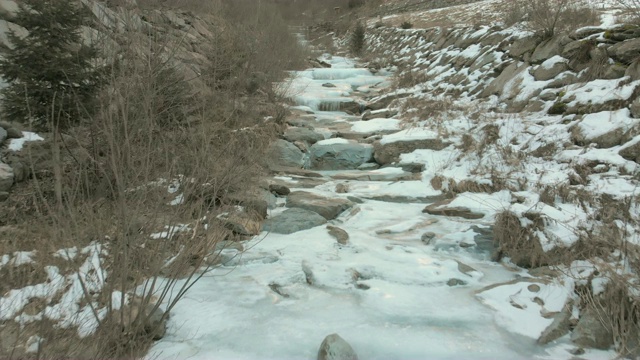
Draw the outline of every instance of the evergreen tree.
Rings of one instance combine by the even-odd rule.
[[[80,27],[90,22],[90,13],[87,8],[73,0],[21,0],[17,13],[9,20],[26,29],[29,34],[23,38],[12,32],[7,35],[13,47],[5,51],[4,57],[0,61],[0,76],[8,83],[8,87],[2,90],[4,116],[10,120],[33,123],[39,129],[49,129],[52,125],[55,130],[63,129],[77,122],[91,114],[96,94],[101,84],[100,72],[94,68],[93,63],[97,56],[97,48],[83,44]]]

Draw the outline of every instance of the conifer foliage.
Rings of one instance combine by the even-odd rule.
[[[84,5],[73,0],[22,0],[15,15],[8,20],[28,30],[28,35],[20,37],[16,32],[11,32],[7,35],[12,46],[5,50],[0,63],[0,75],[9,86],[2,90],[2,99],[3,116],[10,120],[31,123],[36,129],[51,129],[60,130],[77,123],[91,115],[97,92],[101,84],[100,72],[93,66],[97,56],[97,48],[84,43],[81,35],[82,27],[90,21],[90,12]]]

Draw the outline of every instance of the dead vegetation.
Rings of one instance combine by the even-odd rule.
[[[550,38],[557,34],[566,33],[585,26],[596,25],[599,20],[598,14],[588,2],[580,0],[520,0],[512,1],[503,1],[502,8],[502,19],[506,26],[522,23],[527,30],[533,31],[545,39]]]
[[[154,339],[161,337],[172,307],[204,273],[223,262],[218,255],[226,248],[243,249],[240,241],[258,232],[262,214],[260,201],[251,193],[263,171],[261,154],[278,132],[286,113],[271,84],[306,60],[306,53],[300,49],[275,8],[254,9],[257,18],[235,23],[221,15],[245,15],[248,7],[222,2],[223,14],[199,14],[207,19],[211,42],[194,46],[202,58],[195,72],[185,64],[184,39],[175,39],[159,33],[131,32],[124,38],[115,33],[110,37],[119,41],[119,51],[103,55],[110,66],[108,86],[100,93],[98,114],[57,136],[43,134],[47,141],[29,143],[21,153],[14,155],[12,165],[24,164],[29,180],[17,185],[2,208],[0,255],[25,251],[33,254],[33,260],[18,266],[0,266],[2,296],[11,290],[51,282],[51,271],[58,271],[66,286],[30,298],[28,304],[15,303],[15,314],[0,321],[0,358],[132,358],[142,356]],[[56,307],[74,289],[73,302],[63,305],[86,312],[84,319],[69,317],[67,326],[58,326],[62,318],[41,315],[46,307]],[[16,321],[26,314],[32,316],[16,331]],[[233,213],[233,223],[218,217],[222,212]],[[209,9],[196,7],[205,2],[189,2],[192,11]],[[52,149],[59,149],[59,159],[51,158]],[[81,335],[83,325],[93,330]],[[158,5],[143,3],[151,9]],[[235,205],[245,205],[242,212]]]

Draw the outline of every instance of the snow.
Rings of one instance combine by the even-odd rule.
[[[341,138],[331,138],[333,139],[328,139],[319,141],[315,144],[320,145],[332,145],[345,144],[349,144],[350,142],[349,140]]]
[[[12,139],[10,140],[7,149],[13,151],[20,151],[23,147],[26,142],[33,141],[42,141],[45,139],[33,132],[23,131],[23,138]]]
[[[606,111],[595,113],[585,115],[582,121],[577,125],[583,135],[588,139],[593,139],[618,129],[623,133],[629,130],[638,124],[638,120],[631,118],[630,110],[626,108],[614,111]]]
[[[381,144],[387,144],[399,141],[423,140],[428,139],[437,139],[439,135],[435,131],[425,128],[413,128],[409,129],[406,129],[392,134],[384,135],[380,141]]]
[[[375,118],[365,121],[360,121],[352,122],[351,130],[355,132],[367,133],[372,132],[384,131],[391,130],[400,130],[400,120],[395,119],[379,118]]]

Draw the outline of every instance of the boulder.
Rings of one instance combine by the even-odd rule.
[[[640,136],[636,136],[635,138],[622,146],[618,152],[619,155],[628,160],[640,162]]]
[[[591,308],[589,308],[582,312],[578,322],[571,335],[572,342],[582,347],[608,350],[614,343],[614,339],[612,329],[601,320],[606,317]]]
[[[358,356],[350,345],[342,338],[337,334],[331,334],[326,337],[321,344],[319,351],[318,350],[317,360],[358,360]]]
[[[302,168],[305,164],[305,154],[300,149],[290,142],[280,139],[272,143],[266,153],[266,161],[270,168],[277,167],[287,167]]]
[[[347,245],[348,243],[349,238],[349,234],[344,230],[338,227],[330,225],[327,225],[326,229],[327,229],[329,234],[337,240],[337,242],[343,245]]]
[[[405,97],[409,95],[408,93],[393,93],[391,94],[387,94],[373,99],[365,105],[365,109],[374,110],[378,110],[388,108],[391,102],[399,98]]]
[[[334,219],[344,211],[353,206],[352,202],[346,199],[338,198],[331,198],[325,197],[304,191],[297,191],[290,193],[287,199],[286,206],[292,208],[299,208],[314,212],[323,216],[326,220],[330,220]]]
[[[8,137],[7,131],[2,127],[0,127],[0,144],[1,146]]]
[[[370,161],[373,156],[373,147],[368,144],[361,144],[355,141],[343,139],[330,139],[315,143],[310,149],[310,156],[311,168],[322,170],[331,170],[356,169],[361,165]]]
[[[585,115],[579,123],[571,129],[572,138],[575,143],[583,145],[594,143],[600,148],[610,148],[624,143],[629,140],[629,133],[640,125],[638,120],[633,120],[633,124],[629,121],[624,120],[631,120],[625,117],[629,115],[629,110],[623,109],[612,112],[604,112],[589,114]]]
[[[572,312],[571,314],[572,303],[570,302],[566,304],[562,311],[556,314],[552,323],[544,330],[540,336],[537,341],[538,344],[543,345],[556,340],[568,333],[570,329]]]
[[[387,108],[383,109],[377,110],[366,110],[361,116],[362,120],[365,121],[370,120],[376,118],[389,118],[397,114],[397,111],[391,110]]]
[[[461,217],[467,219],[480,219],[484,217],[484,214],[475,212],[465,207],[455,207],[449,206],[453,199],[449,199],[441,201],[429,205],[423,209],[423,212],[433,215],[445,216],[456,217]]]
[[[308,128],[302,127],[291,127],[286,129],[283,136],[286,140],[292,143],[299,141],[305,142],[309,144],[313,144],[320,140],[324,140],[324,136]]]
[[[570,38],[564,35],[556,35],[550,39],[542,42],[537,46],[531,56],[530,62],[535,64],[536,63],[540,63],[560,54],[561,54],[565,45],[571,42]]]
[[[261,229],[261,225],[259,221],[255,217],[240,211],[236,212],[226,212],[221,214],[216,217],[220,222],[221,220],[223,226],[231,231],[236,234],[248,236],[252,236],[260,234]]]
[[[538,45],[540,41],[539,37],[535,35],[525,37],[515,40],[509,48],[508,52],[511,56],[515,58],[519,58],[527,53],[530,53],[534,51]]]
[[[568,60],[558,57],[558,60],[554,57],[544,62],[540,65],[536,67],[532,74],[537,81],[545,81],[550,80],[556,77],[560,74],[564,72],[569,70]]]
[[[630,80],[633,81],[640,80],[640,58],[639,58],[635,60],[626,68],[624,75],[630,77]]]
[[[609,54],[615,59],[625,64],[629,64],[638,59],[640,52],[640,38],[635,38],[629,40],[623,41],[614,45],[609,48]]]
[[[625,75],[627,68],[628,67],[617,63],[616,64],[612,64],[608,66],[603,75],[603,79],[617,79],[621,78]]]
[[[5,192],[9,190],[13,186],[14,180],[14,173],[12,168],[8,165],[4,163],[0,162],[0,192]]]
[[[291,192],[289,188],[287,186],[280,184],[270,184],[269,186],[269,190],[270,192],[280,196],[286,196]]]
[[[401,154],[410,153],[418,149],[442,150],[451,144],[435,137],[431,139],[421,139],[383,143],[379,141],[374,143],[374,158],[377,163],[381,165],[387,165],[398,161]]]
[[[485,87],[479,95],[479,97],[487,97],[493,95],[501,95],[507,84],[508,83],[522,72],[529,68],[529,65],[526,63],[522,64],[517,62],[513,62],[502,71],[499,76],[494,79],[487,87]]]
[[[328,221],[323,217],[315,212],[299,208],[291,208],[272,218],[266,220],[263,224],[263,231],[266,231],[281,234],[289,234],[308,229],[325,224]]]

